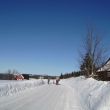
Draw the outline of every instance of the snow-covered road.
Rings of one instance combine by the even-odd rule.
[[[61,85],[54,85],[52,80],[50,85],[47,84],[47,80],[38,80],[18,81],[0,81],[0,110],[110,110],[110,82],[100,81],[98,81],[92,78],[86,78],[82,76],[83,77],[72,78],[61,80],[60,83]]]
[[[7,96],[7,98],[5,97],[0,97],[0,110],[87,110],[87,109],[83,104],[83,100],[82,102],[78,96],[77,92],[73,89],[68,87],[69,86],[61,85],[57,85],[51,84],[49,85],[45,84],[47,85],[40,86],[36,88],[30,89],[32,90],[22,91],[24,92],[17,94],[12,95],[14,96]]]

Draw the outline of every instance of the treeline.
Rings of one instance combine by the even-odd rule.
[[[44,75],[30,75],[30,78],[41,79],[48,79],[48,78],[52,79],[56,79],[57,76]]]
[[[77,77],[83,75],[80,71],[74,71],[74,72],[62,74],[61,72],[60,79],[64,79],[73,77]]]

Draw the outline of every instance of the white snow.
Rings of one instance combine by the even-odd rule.
[[[110,110],[110,82],[98,81],[94,79],[90,78],[78,77],[76,78],[72,78],[61,80],[59,85],[52,84],[53,81],[50,82],[52,83],[48,85],[46,80],[43,84],[42,81],[43,80],[15,81],[0,81],[0,95],[3,97],[0,97],[0,110]],[[38,86],[41,85],[43,86]]]
[[[24,90],[30,89],[36,87],[45,83],[46,82],[41,79],[37,80],[31,79],[33,80],[18,80],[20,81],[16,80],[0,80],[0,97],[3,96],[10,95],[14,95],[12,94],[18,93]]]
[[[77,78],[73,78],[67,79],[61,82],[65,85],[69,86],[77,91],[78,95],[80,99],[80,101],[82,101],[85,107],[86,105],[88,109],[86,110],[110,110],[110,82],[102,81],[98,81],[92,78],[89,78],[79,77]]]

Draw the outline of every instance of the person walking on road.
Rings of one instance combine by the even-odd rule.
[[[50,78],[48,76],[48,85],[50,82]]]
[[[58,85],[60,80],[60,78],[58,77],[56,77],[56,85]]]

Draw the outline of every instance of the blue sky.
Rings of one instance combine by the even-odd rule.
[[[31,73],[36,74],[45,74],[56,75],[67,72],[75,71],[79,70],[79,66],[78,59],[79,56],[78,49],[80,49],[83,37],[86,35],[86,27],[89,23],[93,25],[102,33],[104,42],[109,49],[110,33],[110,13],[109,15],[110,8],[110,4],[109,0],[53,0],[55,1],[49,0],[4,0],[0,2],[0,72],[4,72],[10,69],[15,69],[21,72]]]

